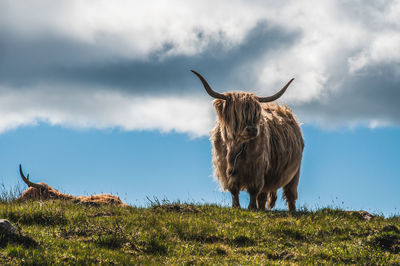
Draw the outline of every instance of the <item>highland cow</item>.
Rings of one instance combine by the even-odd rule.
[[[77,197],[70,195],[62,193],[55,189],[44,183],[34,183],[29,180],[29,173],[26,178],[20,164],[19,169],[20,175],[25,184],[27,184],[29,188],[23,192],[23,194],[16,201],[39,200],[43,200],[58,199],[72,201],[72,202],[87,205],[113,204],[124,206],[128,206],[124,203],[123,203],[119,197],[108,194],[95,195],[87,196],[79,196]]]
[[[246,189],[250,196],[249,209],[266,209],[266,201],[269,208],[274,208],[277,196],[277,190],[283,186],[283,193],[290,211],[296,211],[297,189],[304,144],[300,127],[289,107],[279,105],[275,103],[268,103],[276,100],[282,95],[293,80],[289,81],[281,90],[272,96],[266,97],[258,97],[252,93],[236,92],[219,93],[213,90],[200,74],[192,70],[199,78],[208,94],[214,98],[214,104],[217,114],[216,125],[211,133],[212,151],[212,159],[214,167],[214,174],[223,190],[229,190],[232,196],[232,207],[240,208],[239,197],[239,192]]]

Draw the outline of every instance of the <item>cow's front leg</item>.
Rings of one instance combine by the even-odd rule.
[[[248,208],[253,210],[257,209],[257,198],[259,194],[260,194],[263,187],[264,183],[262,178],[261,178],[254,180],[254,183],[249,186],[247,190],[250,196],[250,202]]]
[[[253,210],[257,209],[257,197],[259,193],[259,190],[255,189],[251,190],[248,190],[248,191],[250,195],[250,202],[248,208],[249,209]]]
[[[237,181],[234,177],[230,177],[228,189],[230,192],[232,196],[232,208],[240,208],[239,195],[240,190],[239,187],[240,187]]]
[[[232,199],[232,208],[239,208],[240,210],[241,206],[240,208],[239,195],[239,191],[231,191]]]
[[[260,192],[257,197],[257,208],[260,210],[265,210],[266,204],[266,203],[268,196],[267,196],[268,194],[264,192]]]

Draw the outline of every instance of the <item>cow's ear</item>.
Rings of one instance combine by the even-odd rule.
[[[215,100],[214,100],[213,104],[216,110],[219,117],[223,117],[223,111],[225,106],[225,102],[227,101],[221,99],[217,99]]]

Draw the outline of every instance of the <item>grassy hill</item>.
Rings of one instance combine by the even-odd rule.
[[[400,264],[400,217],[385,218],[377,217],[367,220],[360,214],[330,209],[323,209],[311,212],[305,210],[295,213],[276,211],[259,212],[208,205],[176,204],[155,204],[148,208],[104,206],[100,207],[78,205],[63,201],[45,201],[47,202],[0,203],[0,218],[4,218],[19,226],[24,236],[19,238],[0,235],[0,264],[104,264],[152,264],[156,263],[175,264],[221,264],[266,264],[331,263]]]

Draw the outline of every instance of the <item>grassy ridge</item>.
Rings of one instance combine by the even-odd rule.
[[[368,221],[358,214],[338,210],[324,209],[313,212],[301,211],[293,214],[279,211],[255,212],[208,205],[170,204],[155,204],[150,208],[118,207],[113,206],[89,207],[78,205],[63,201],[46,201],[48,202],[0,203],[0,218],[8,219],[21,228],[25,238],[30,238],[31,242],[18,239],[11,239],[0,235],[0,264],[32,263],[37,264],[88,264],[111,263],[121,264],[136,263],[144,264],[155,263],[180,264],[185,263],[265,264],[278,263],[350,263],[400,264],[400,217],[384,218],[376,217]]]

